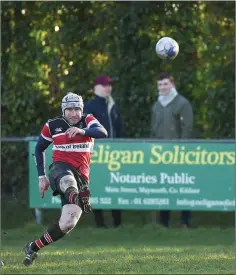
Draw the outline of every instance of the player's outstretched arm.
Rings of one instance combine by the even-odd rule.
[[[39,177],[45,175],[45,165],[44,156],[44,152],[46,149],[51,143],[52,142],[45,139],[41,136],[40,136],[35,147],[35,158],[38,174]]]
[[[47,191],[50,185],[49,181],[45,173],[45,169],[44,152],[46,149],[51,143],[51,141],[47,140],[41,136],[39,138],[35,148],[35,160],[38,172],[39,184],[39,191],[42,198],[44,198],[45,191]]]

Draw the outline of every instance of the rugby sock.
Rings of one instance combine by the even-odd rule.
[[[31,243],[31,247],[33,251],[37,252],[37,251],[45,246],[49,245],[51,243],[56,241],[61,238],[66,234],[62,232],[59,226],[59,222],[52,224],[44,234],[43,236]],[[78,205],[78,190],[74,187],[70,187],[66,190],[65,195],[65,197],[69,203]]]
[[[55,223],[53,223],[44,234],[44,235],[40,237],[41,238],[35,240],[35,241],[31,243],[31,249],[36,252],[40,249],[56,241],[61,238],[66,234],[62,232],[59,226],[59,223],[57,222]]]
[[[65,192],[65,198],[67,199],[68,203],[73,204],[74,204],[78,205],[79,201],[78,203],[78,191],[75,187],[71,186],[73,187],[69,187]]]

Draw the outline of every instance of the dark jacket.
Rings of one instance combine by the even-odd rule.
[[[110,138],[118,138],[122,137],[122,125],[118,108],[116,104],[113,105],[109,114],[108,109],[108,105],[105,98],[95,95],[95,98],[85,103],[84,109],[84,113],[90,113],[94,115],[95,117],[104,127],[107,130],[109,139]]]
[[[191,105],[188,100],[179,94],[167,105],[167,106],[163,107],[158,100],[153,106],[152,109],[152,117],[151,136],[152,138],[167,139],[177,139],[181,138],[183,139],[187,139],[192,137],[193,120],[193,114]]]

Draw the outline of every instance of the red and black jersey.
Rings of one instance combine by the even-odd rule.
[[[90,114],[83,114],[81,121],[78,124],[71,126],[66,120],[63,116],[52,119],[49,119],[42,129],[41,136],[46,140],[53,143],[53,162],[57,161],[61,161],[69,163],[79,171],[87,182],[89,182],[89,177],[91,156],[93,148],[94,142],[94,138],[88,136],[84,136],[76,135],[75,137],[69,138],[66,132],[68,128],[73,127],[78,127],[82,129],[87,128],[94,124],[100,124],[94,116]]]

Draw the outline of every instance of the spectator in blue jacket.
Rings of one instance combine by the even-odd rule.
[[[120,116],[117,105],[115,104],[114,100],[111,95],[112,91],[112,85],[113,81],[110,77],[105,75],[100,75],[102,76],[97,77],[94,83],[94,90],[95,98],[90,100],[85,104],[84,108],[84,112],[93,114],[104,127],[108,133],[108,138],[120,138],[122,135],[122,125]],[[93,210],[97,227],[106,227],[104,222],[103,211],[99,209],[95,209],[97,210]],[[121,225],[121,210],[112,210],[112,214],[114,225],[116,227]]]

